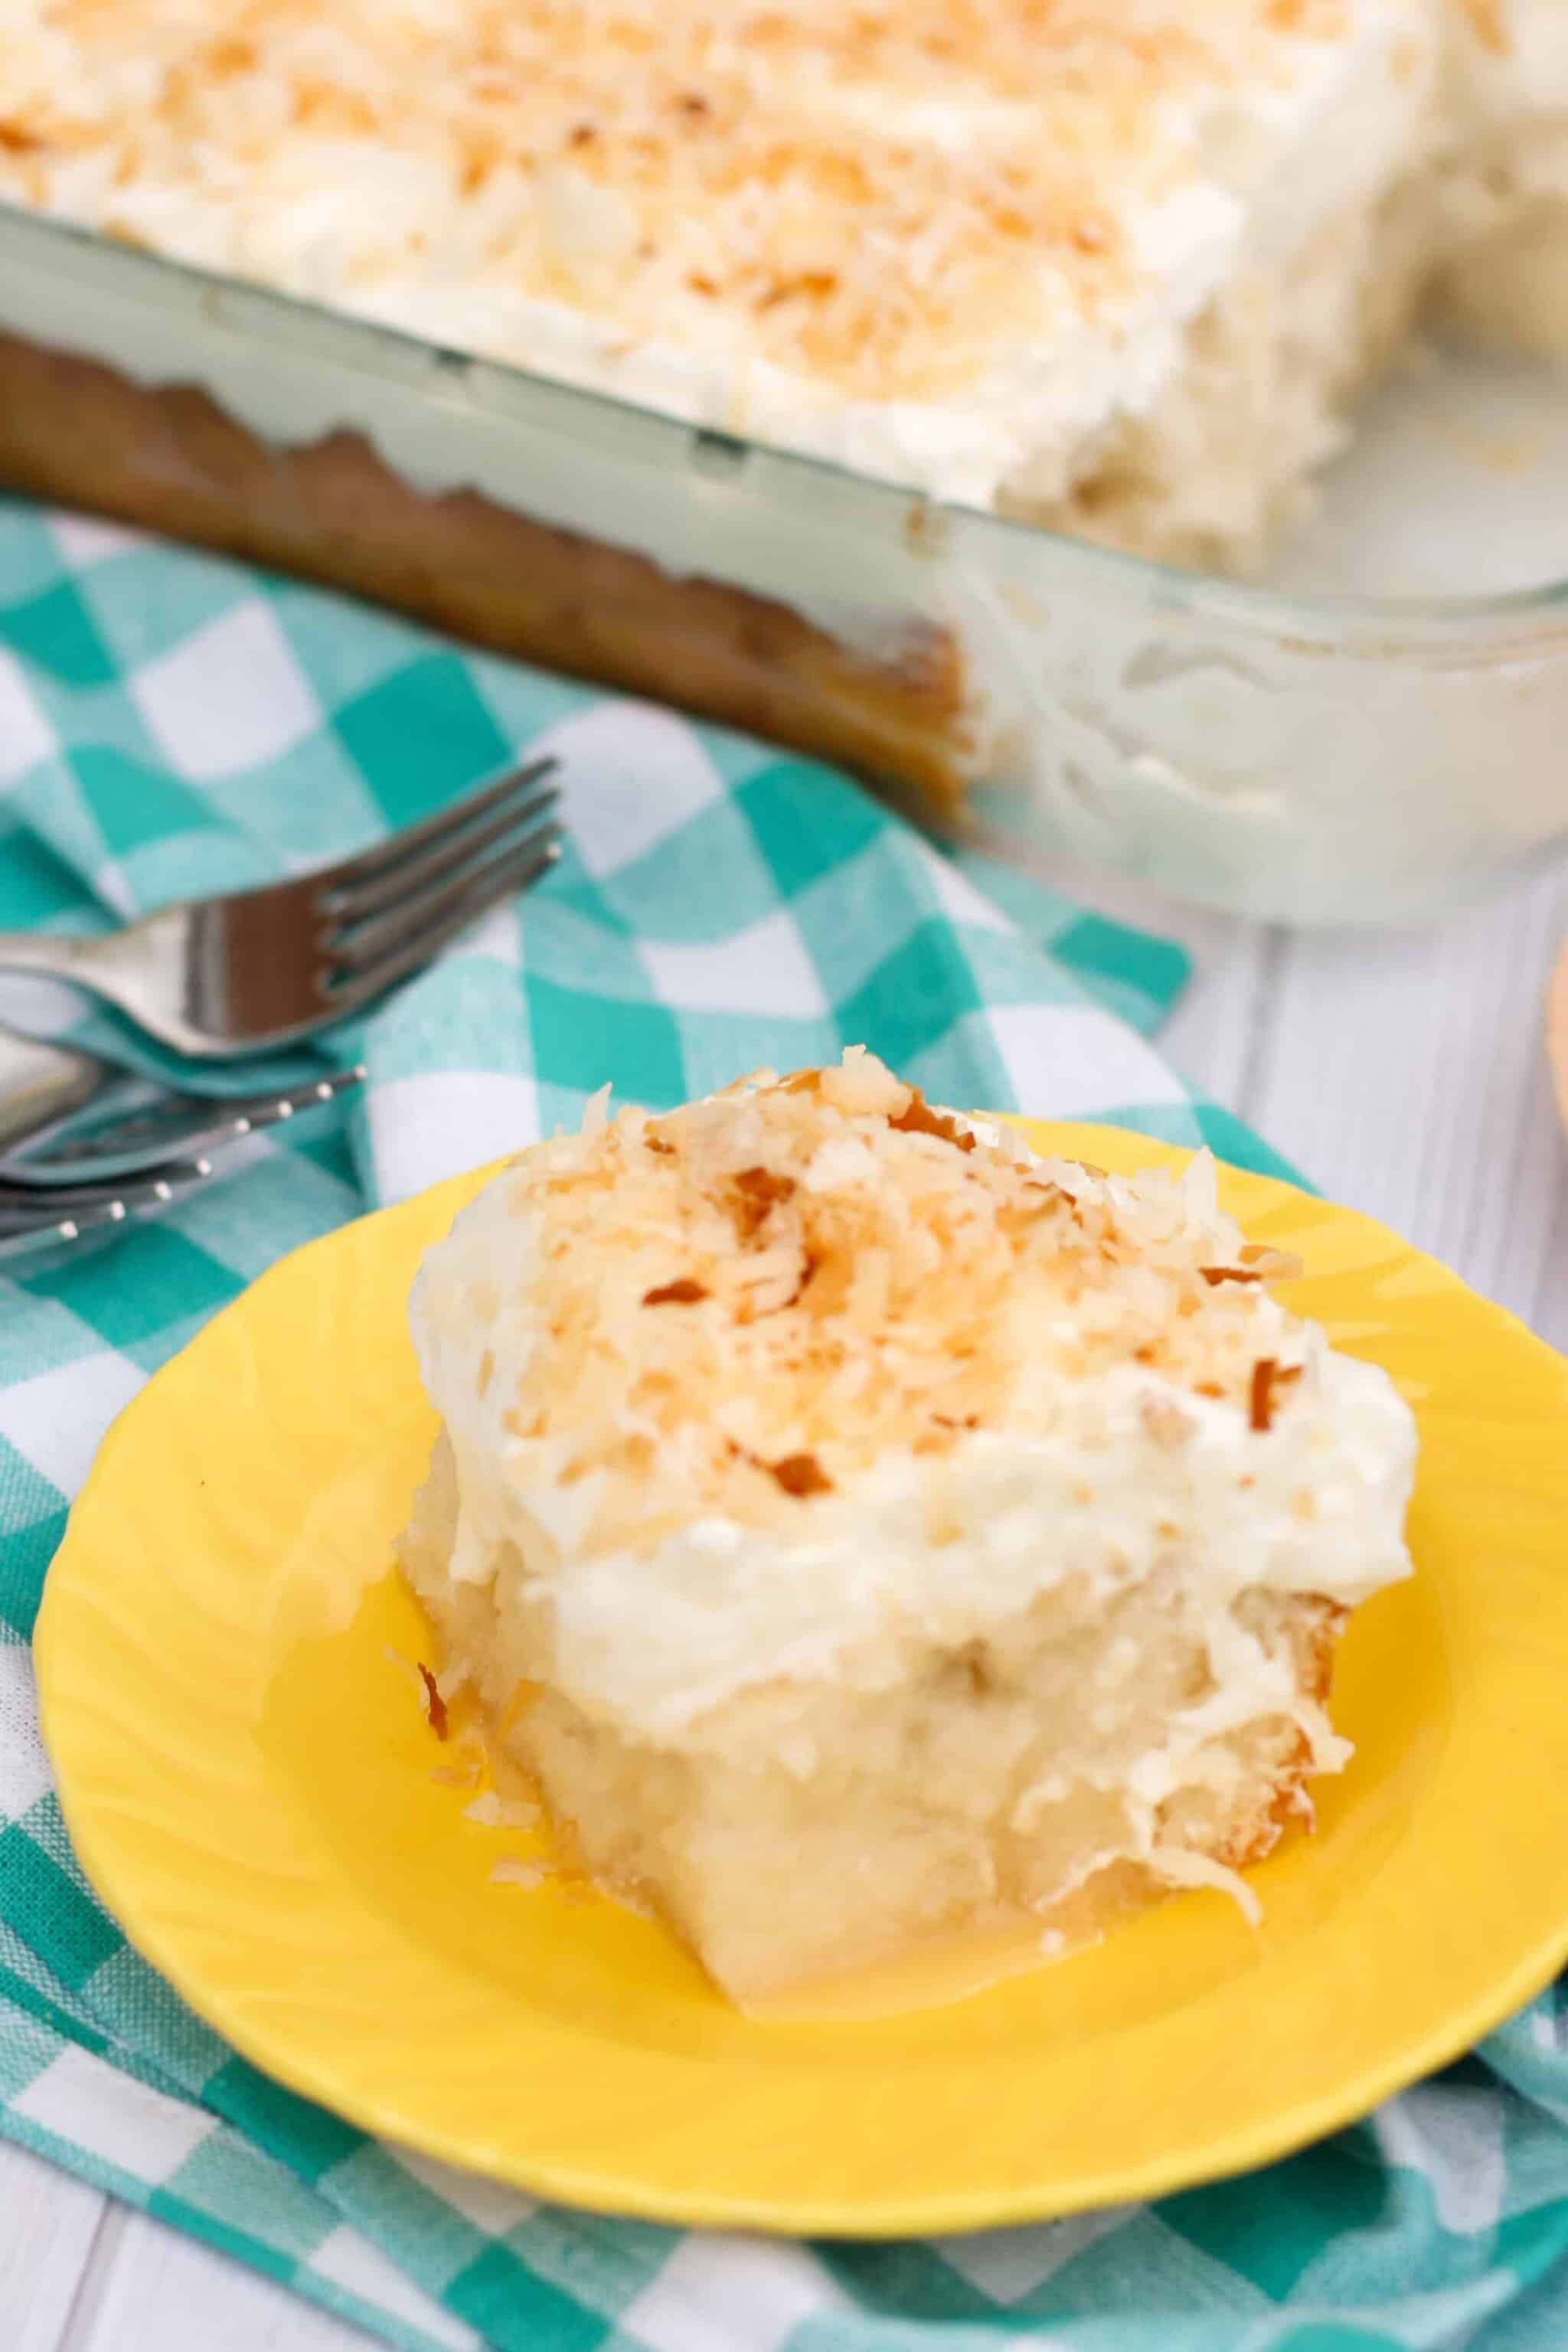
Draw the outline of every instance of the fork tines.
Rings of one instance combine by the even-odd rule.
[[[382,992],[392,982],[425,962],[477,916],[536,879],[559,856],[560,829],[553,817],[560,793],[547,780],[558,763],[550,757],[532,762],[358,858],[321,892],[321,950],[332,968],[325,992],[345,1012]]]

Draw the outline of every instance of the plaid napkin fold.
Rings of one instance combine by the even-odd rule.
[[[864,1041],[940,1099],[1115,1119],[1262,1167],[1279,1164],[1226,1114],[1192,1097],[1142,1040],[1185,972],[1180,953],[983,868],[951,863],[829,771],[478,655],[336,599],[78,520],[0,502],[0,926],[89,928],[174,896],[262,879],[347,851],[545,744],[563,756],[570,842],[560,870],[331,1052],[363,1054],[371,1079],[352,1130],[309,1125],[255,1141],[225,1183],[106,1250],[0,1280],[0,2131],[416,2352],[492,2344],[504,2352],[1374,2352],[1384,2347],[1554,2352],[1568,2341],[1568,2004],[1549,1994],[1461,2065],[1321,2146],[1243,2180],[1052,2225],[904,2245],[803,2244],[681,2232],[554,2209],[377,2142],[259,2075],[190,2013],[129,1947],[75,1866],[37,1734],[27,1643],[47,1565],[101,1430],[145,1377],[267,1263],[352,1214],[574,1119],[595,1087],[662,1107],[764,1061],[790,1066]],[[50,991],[0,982],[0,1003],[115,1055],[156,1066],[117,1022]]]

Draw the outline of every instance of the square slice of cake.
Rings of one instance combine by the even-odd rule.
[[[1014,1131],[932,1108],[873,1058],[852,1050],[840,1066],[747,1079],[717,1097],[654,1118],[630,1109],[524,1153],[467,1209],[419,1272],[411,1313],[423,1377],[444,1425],[403,1549],[405,1570],[444,1637],[446,1683],[470,1682],[595,1876],[657,1908],[731,1996],[750,2000],[962,1932],[1037,1923],[1045,1937],[1080,1933],[1167,1888],[1215,1884],[1253,1903],[1238,1871],[1270,1850],[1314,1775],[1348,1755],[1324,1712],[1333,1640],[1348,1609],[1409,1570],[1402,1532],[1415,1447],[1411,1416],[1382,1370],[1338,1354],[1269,1293],[1270,1265],[1216,1208],[1212,1161],[1125,1181],[1034,1155]]]

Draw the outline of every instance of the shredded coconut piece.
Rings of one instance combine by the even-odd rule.
[[[585,1137],[592,1137],[599,1133],[608,1122],[612,1089],[610,1082],[606,1082],[588,1097],[584,1108],[580,1131]]]
[[[449,1733],[449,1721],[447,1702],[433,1671],[421,1662],[417,1665],[417,1672],[424,1688],[426,1720],[437,1739],[446,1742]]]
[[[1256,1930],[1261,1926],[1264,1915],[1262,1902],[1240,1873],[1207,1855],[1180,1846],[1156,1844],[1146,1856],[1150,1865],[1171,1884],[1183,1887],[1209,1887],[1225,1894],[1235,1901],[1247,1925]]]
[[[488,1875],[490,1884],[513,1885],[525,1889],[536,1888],[544,1883],[551,1874],[547,1866],[542,1863],[525,1861],[513,1857],[503,1857],[492,1866]]]
[[[1299,1255],[1259,1244],[1244,1244],[1238,1254],[1241,1265],[1267,1283],[1299,1280],[1304,1273],[1304,1264]]]
[[[463,1818],[482,1827],[533,1828],[539,1825],[542,1818],[539,1804],[526,1800],[506,1800],[491,1789],[477,1796],[464,1810]]]
[[[1301,1379],[1301,1366],[1283,1366],[1274,1358],[1262,1358],[1254,1362],[1249,1386],[1249,1421],[1254,1433],[1266,1433],[1272,1428],[1278,1408],[1277,1401],[1279,1391]]]

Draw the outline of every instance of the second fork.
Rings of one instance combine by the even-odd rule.
[[[433,960],[445,945],[485,913],[537,880],[559,856],[559,829],[552,814],[559,795],[547,780],[558,763],[547,757],[487,783],[436,814],[335,865],[289,881],[167,907],[110,934],[88,938],[0,932],[0,969],[41,973],[80,986],[110,1002],[161,1043],[195,1058],[230,1058],[297,1040],[359,1012]]]

